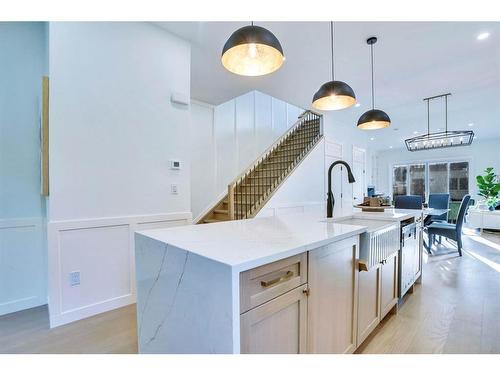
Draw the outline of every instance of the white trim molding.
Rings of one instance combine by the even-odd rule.
[[[135,271],[135,251],[134,232],[139,230],[163,228],[191,224],[192,215],[190,211],[164,214],[84,219],[80,220],[49,221],[47,226],[48,238],[48,267],[49,271],[48,286],[50,327],[55,327],[136,302]],[[70,273],[78,272],[79,282],[75,284],[70,278]]]
[[[40,217],[31,217],[28,218],[0,219],[0,242],[2,246],[0,250],[0,257],[4,260],[0,264],[0,315],[6,314],[47,304],[47,257],[45,243],[44,219]]]

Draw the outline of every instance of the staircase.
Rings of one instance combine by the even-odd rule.
[[[198,224],[250,218],[254,217],[270,198],[278,188],[322,138],[322,116],[311,111],[306,111],[300,116],[295,124],[242,173],[228,185],[228,194],[221,200],[204,216],[199,220]]]

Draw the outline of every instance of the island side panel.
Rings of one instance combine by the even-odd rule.
[[[234,304],[233,274],[230,267],[164,243],[136,233],[135,237],[136,247],[137,319],[139,353],[232,353],[240,346],[232,341],[235,337],[233,327],[234,314],[235,309]]]

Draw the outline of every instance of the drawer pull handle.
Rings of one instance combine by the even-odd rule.
[[[264,287],[268,287],[281,282],[288,280],[293,277],[294,273],[291,271],[287,271],[285,275],[274,279],[269,281],[261,281],[261,286]]]
[[[368,271],[368,263],[367,265],[366,261],[362,260],[358,260],[358,270],[361,271]]]

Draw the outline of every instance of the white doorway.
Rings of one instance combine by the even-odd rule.
[[[353,174],[356,181],[353,185],[352,194],[353,204],[355,205],[363,203],[364,197],[366,193],[367,189],[366,182],[366,150],[355,146],[352,146],[352,158],[353,162],[352,164]]]

